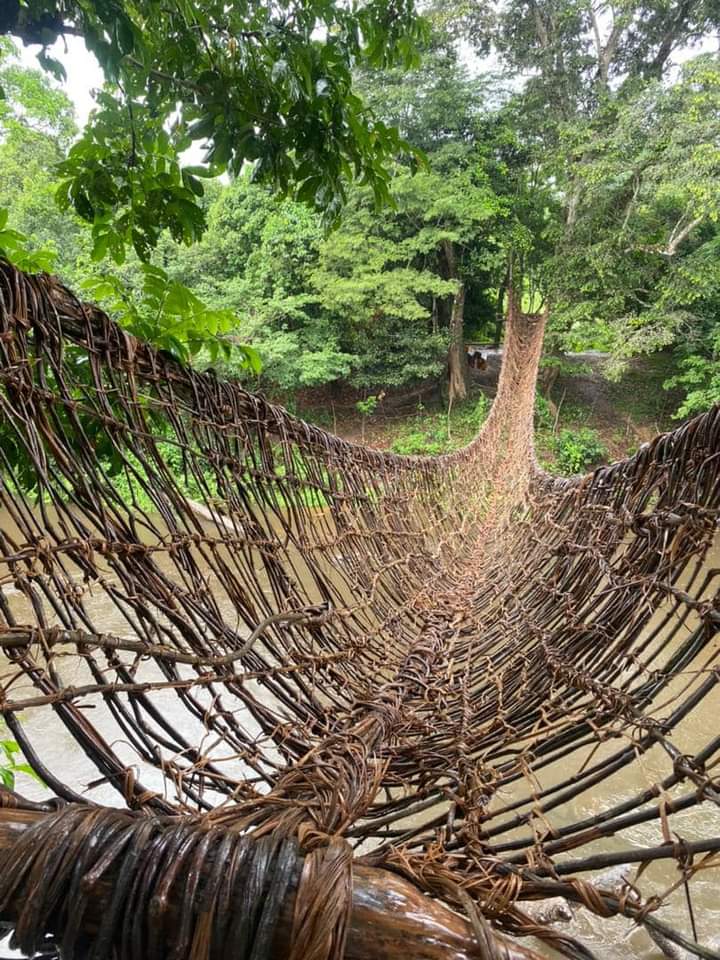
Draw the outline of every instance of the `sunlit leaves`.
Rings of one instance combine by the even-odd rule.
[[[151,264],[141,264],[142,283],[139,290],[133,290],[117,276],[112,274],[99,274],[85,280],[81,286],[86,294],[106,308],[125,328],[141,339],[151,342],[185,362],[205,349],[212,362],[221,357],[227,360],[235,353],[235,361],[240,367],[257,374],[261,368],[260,358],[254,349],[228,336],[238,325],[238,317],[229,309],[210,309],[186,285],[170,278],[164,270]]]
[[[227,170],[237,175],[247,163],[254,165],[256,178],[271,183],[275,190],[300,197],[334,221],[345,198],[348,181],[360,178],[372,188],[377,204],[389,202],[387,161],[408,148],[393,129],[376,120],[352,90],[352,69],[363,63],[381,67],[397,62],[412,65],[427,27],[415,13],[414,0],[370,0],[349,6],[337,0],[295,0],[280,8],[265,0],[246,5],[190,0],[169,5],[158,0],[138,0],[131,4],[91,0],[34,0],[32,17],[61,17],[74,31],[82,33],[104,70],[109,83],[98,109],[63,170],[62,202],[73,205],[81,217],[97,227],[96,256],[111,254],[118,262],[129,244],[146,260],[161,230],[167,227],[176,239],[192,243],[203,229],[200,181],[182,176],[179,156],[193,141],[205,146],[205,160],[215,174]],[[41,65],[59,77],[61,66],[42,50]]]
[[[34,249],[24,234],[8,226],[8,210],[0,208],[0,256],[13,263],[21,269],[30,272],[51,272],[54,268],[56,257],[55,252],[47,249]]]

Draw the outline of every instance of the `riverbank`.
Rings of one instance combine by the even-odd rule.
[[[558,474],[572,474],[629,456],[658,433],[675,428],[679,422],[672,417],[680,402],[679,394],[664,389],[663,384],[674,372],[673,357],[662,353],[634,359],[618,379],[607,378],[606,357],[601,354],[578,354],[565,359],[559,371],[546,368],[543,388],[539,391],[535,419],[537,456],[545,468]],[[459,447],[471,440],[488,412],[494,395],[501,355],[490,355],[485,371],[471,371],[469,399],[450,410],[433,384],[424,384],[400,394],[390,394],[363,401],[345,393],[336,398],[304,397],[298,404],[298,414],[349,440],[403,454],[436,455]]]

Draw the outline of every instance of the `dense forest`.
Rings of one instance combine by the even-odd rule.
[[[373,118],[375,137],[386,137],[385,160],[338,161],[346,176],[328,185],[315,157],[291,151],[293,189],[278,189],[277,177],[257,176],[266,156],[219,156],[217,134],[203,166],[182,166],[182,151],[192,141],[181,124],[159,126],[147,94],[130,92],[112,72],[87,131],[80,131],[62,84],[62,67],[42,49],[42,70],[20,66],[12,28],[0,42],[0,250],[23,267],[53,271],[82,295],[98,302],[130,330],[196,363],[236,376],[289,405],[348,394],[364,424],[387,394],[434,382],[464,418],[455,435],[464,438],[487,406],[482,396],[469,406],[465,341],[500,342],[509,291],[514,288],[526,311],[549,310],[550,327],[544,364],[546,382],[567,368],[567,352],[602,350],[604,375],[619,377],[633,357],[663,353],[662,375],[656,385],[670,389],[674,416],[688,416],[720,400],[720,225],[720,60],[716,47],[720,15],[712,4],[693,2],[608,5],[588,1],[510,2],[499,5],[453,3],[428,7],[406,58],[355,57],[350,101]],[[126,167],[141,185],[160,180],[173,195],[153,221],[122,211],[136,189]],[[285,59],[277,57],[264,80],[274,90],[298,81]],[[326,65],[327,76],[310,83],[313,109],[336,80]],[[397,448],[411,453],[443,448],[429,437],[413,446],[412,432]],[[539,407],[539,417],[557,421],[553,400]],[[591,461],[591,454],[568,462],[569,470]]]

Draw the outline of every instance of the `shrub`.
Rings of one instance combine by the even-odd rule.
[[[391,450],[396,453],[402,455],[418,455],[433,456],[443,453],[446,445],[441,441],[433,437],[424,431],[414,431],[397,438],[392,444]]]
[[[450,412],[438,412],[429,415],[421,403],[417,408],[417,415],[412,423],[407,423],[400,434],[391,445],[393,452],[403,455],[418,455],[435,456],[463,446],[472,440],[489,413],[491,402],[483,393],[475,400],[469,400],[454,407]]]
[[[364,417],[370,416],[375,412],[378,402],[382,398],[371,394],[366,399],[357,401],[355,405],[359,413]]]
[[[549,429],[553,427],[554,421],[554,416],[552,412],[548,401],[546,397],[540,393],[536,393],[534,414],[536,427]]]
[[[587,427],[572,429],[563,429],[554,440],[554,449],[558,466],[564,474],[577,474],[600,460],[608,453],[597,431]]]

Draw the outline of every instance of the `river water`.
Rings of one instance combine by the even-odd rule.
[[[51,709],[28,710],[21,721],[32,742],[41,747],[41,755],[53,772],[95,801],[112,805],[121,803],[117,792],[106,783],[94,783],[98,773]],[[668,757],[657,747],[635,763],[599,784],[592,793],[583,795],[555,811],[548,818],[554,828],[594,815],[636,794],[668,773]],[[574,934],[603,960],[661,960],[663,955],[644,932],[623,919],[601,920],[585,911],[577,911],[573,920],[562,924],[564,930]],[[720,946],[720,868],[703,871],[690,885],[699,942]],[[717,687],[675,731],[672,741],[686,754],[696,753],[720,727],[720,692]],[[720,835],[720,809],[708,801],[700,806],[672,816],[671,829],[688,842]],[[137,767],[144,783],[152,789],[163,790],[163,777],[158,771],[139,763],[137,755],[105,710],[91,718],[124,762]],[[208,736],[201,722],[191,716],[173,690],[153,693],[154,702],[192,744]],[[652,821],[626,829],[621,836],[597,841],[592,852],[651,847],[663,842],[660,823]],[[104,593],[88,599],[88,610],[97,631],[127,636],[128,624]],[[691,928],[684,891],[680,887],[657,915],[689,936]],[[657,862],[649,866],[642,874],[642,891],[666,889],[678,876],[674,863]],[[543,787],[573,772],[574,757],[541,771]],[[90,679],[85,667],[72,659],[63,666],[64,682],[82,684]],[[20,776],[17,788],[27,796],[40,800],[48,792],[27,778]],[[0,686],[7,681],[10,665],[0,657]],[[12,688],[13,697],[18,700],[29,688],[24,680]],[[708,563],[720,568],[720,546],[717,542]],[[232,622],[235,612],[228,600],[224,600],[222,613]],[[153,679],[153,664],[143,666],[143,679]],[[6,515],[0,513],[0,525],[4,529],[14,526]],[[241,772],[228,757],[228,774]],[[10,599],[20,614],[23,597]],[[607,755],[617,748],[617,743],[607,743]],[[246,728],[252,729],[252,718],[242,718]],[[513,799],[510,793],[500,799],[503,803]],[[557,957],[556,952],[545,950],[546,957]]]

